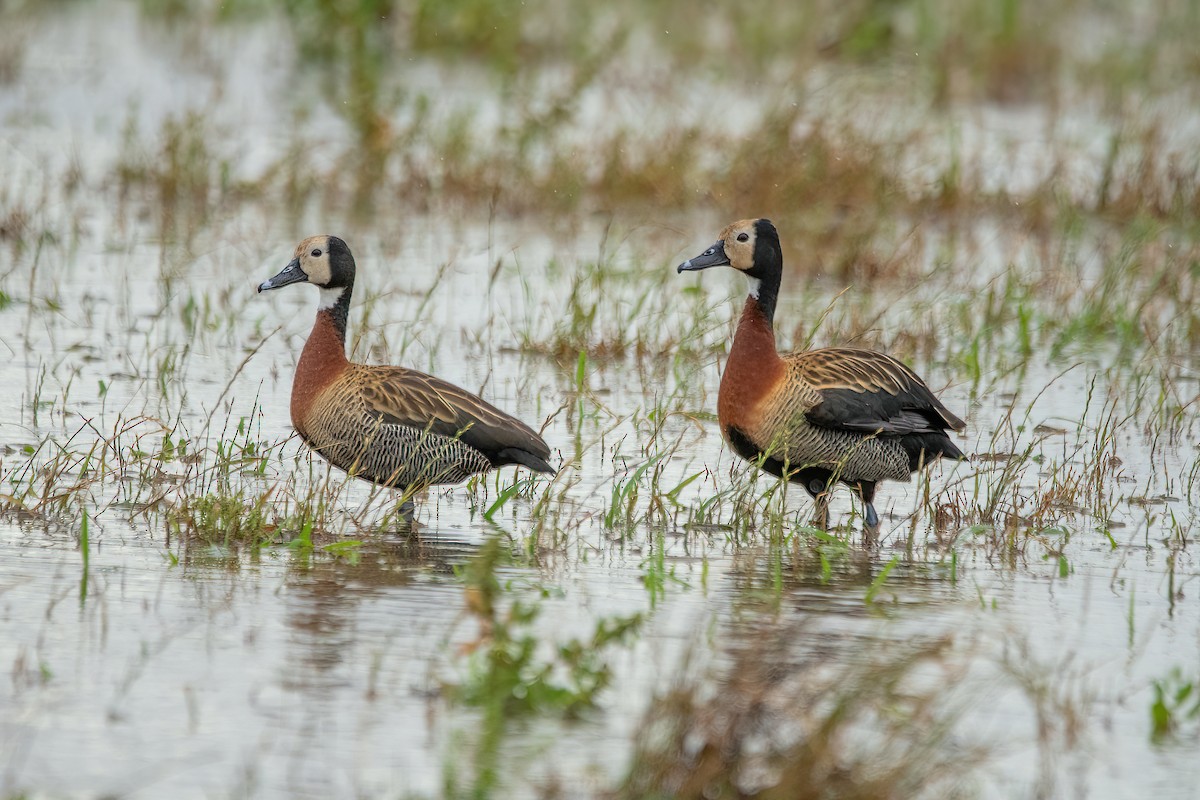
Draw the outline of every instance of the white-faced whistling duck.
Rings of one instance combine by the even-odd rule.
[[[678,273],[728,265],[746,274],[752,285],[740,318],[719,389],[718,420],[724,438],[738,455],[803,486],[817,501],[817,526],[828,525],[828,496],[832,481],[841,481],[854,489],[864,502],[866,528],[877,531],[879,519],[873,503],[877,483],[883,480],[909,481],[911,473],[938,458],[965,459],[945,431],[965,429],[965,423],[945,408],[913,370],[886,354],[863,349],[826,348],[780,356],[776,349],[773,320],[783,267],[779,234],[768,219],[738,221],[723,229],[717,242],[698,256],[679,265]]]
[[[354,476],[410,493],[428,485],[459,482],[476,473],[511,464],[525,466],[538,472],[553,473],[548,446],[534,430],[475,395],[437,378],[403,367],[366,365],[350,362],[345,355],[345,337],[356,264],[346,242],[334,236],[314,236],[300,242],[290,263],[280,273],[258,285],[259,292],[302,282],[314,284],[321,292],[316,318],[296,368],[291,399],[291,422],[304,441],[327,461]]]

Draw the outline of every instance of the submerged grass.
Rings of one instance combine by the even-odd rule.
[[[1200,738],[1200,678],[1185,676],[1183,669],[1175,668],[1169,674],[1153,683],[1153,700],[1150,710],[1152,725],[1151,735],[1154,742],[1161,744],[1174,741]]]
[[[596,707],[600,694],[611,684],[612,672],[607,662],[607,650],[634,639],[642,622],[642,614],[598,619],[593,635],[586,639],[572,639],[562,642],[543,642],[537,620],[542,613],[539,595],[545,596],[547,591],[535,592],[533,601],[506,597],[513,587],[499,576],[504,551],[500,538],[492,537],[460,571],[467,597],[466,607],[480,627],[479,637],[468,649],[466,672],[463,681],[449,689],[457,701],[484,709],[488,725],[497,725],[524,715],[553,713],[575,718]]]
[[[465,587],[467,616],[479,626],[477,638],[462,648],[462,679],[444,686],[449,700],[479,711],[479,726],[471,735],[460,737],[456,750],[466,750],[466,764],[454,766],[454,752],[444,774],[443,798],[500,796],[512,782],[500,760],[500,750],[507,734],[518,721],[536,716],[578,719],[597,710],[602,694],[612,683],[611,651],[635,641],[643,621],[643,614],[597,618],[591,637],[563,639],[540,620],[548,590],[521,591],[520,581],[503,571],[513,562],[513,552],[494,535],[457,572]]]
[[[321,546],[332,539],[330,531],[352,529],[369,523],[348,521],[338,509],[343,482],[295,480],[298,454],[283,452],[285,442],[267,442],[254,437],[244,417],[235,430],[189,437],[153,418],[117,419],[110,434],[99,431],[88,420],[61,444],[48,437],[39,448],[30,447],[16,463],[11,457],[0,462],[0,477],[6,489],[0,496],[0,513],[55,528],[82,518],[79,542],[85,565],[81,591],[86,593],[90,527],[116,520],[162,533],[164,547],[179,560],[193,547],[218,547],[232,554],[292,543],[296,537],[318,535]],[[376,524],[384,524],[377,513],[371,517]]]

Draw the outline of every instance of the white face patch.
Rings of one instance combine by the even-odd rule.
[[[729,261],[729,265],[736,269],[744,271],[751,270],[754,266],[755,241],[756,237],[755,220],[741,220],[726,227],[721,233],[719,238],[723,243],[725,253]]]
[[[756,278],[749,278],[750,286],[749,293],[751,297],[758,299],[761,285],[761,280]]]
[[[307,238],[301,242],[296,249],[295,254],[308,281],[318,287],[327,285],[331,279],[331,264],[329,254],[329,238],[326,234]]]
[[[322,287],[319,290],[319,299],[318,310],[323,310],[331,308],[335,306],[341,298],[345,290],[345,287],[330,288]]]

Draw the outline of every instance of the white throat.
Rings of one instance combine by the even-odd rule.
[[[327,288],[323,287],[319,289],[319,299],[318,310],[324,310],[329,309],[335,306],[341,298],[345,291],[345,287]]]
[[[761,280],[756,278],[749,278],[750,283],[749,294],[752,298],[758,299],[761,285]]]

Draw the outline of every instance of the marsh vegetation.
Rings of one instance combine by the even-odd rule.
[[[1200,488],[1200,97],[1196,2],[1105,3],[759,0],[725,8],[684,3],[304,0],[90,2],[6,5],[0,40],[0,352],[0,796],[741,797],[1191,797],[1200,774],[1200,626],[1195,555]],[[744,464],[723,446],[715,422],[717,384],[745,286],[673,273],[728,220],[753,215],[778,222],[788,267],[775,324],[786,349],[841,343],[883,349],[910,363],[969,425],[956,444],[973,458],[880,490],[881,542],[862,545],[860,509],[839,493],[828,532],[810,528],[808,497]],[[288,426],[290,380],[315,302],[306,291],[260,299],[253,287],[288,261],[295,240],[325,231],[350,241],[360,268],[348,345],[357,360],[411,365],[473,390],[542,430],[560,472],[552,478],[507,469],[425,493],[408,519],[389,492],[350,480],[310,455]]]

